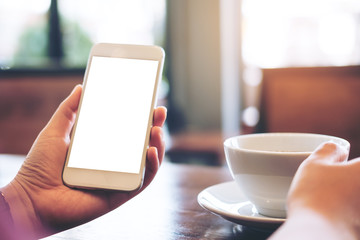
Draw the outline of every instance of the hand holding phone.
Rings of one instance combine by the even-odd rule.
[[[147,151],[145,177],[140,189],[132,192],[114,191],[81,191],[65,186],[62,177],[65,157],[69,146],[69,139],[76,117],[82,90],[82,86],[76,86],[72,92],[61,104],[38,136],[14,180],[9,184],[1,188],[10,205],[14,226],[18,229],[9,231],[13,234],[17,234],[15,238],[21,237],[38,239],[92,220],[118,207],[138,194],[151,183],[163,159],[165,149],[162,131],[162,127],[166,118],[166,108],[158,107],[154,110],[149,147]],[[127,114],[127,118],[132,118],[132,114]]]
[[[164,59],[164,52],[161,48],[154,46],[124,45],[116,44],[96,44],[91,51],[85,75],[81,99],[69,149],[67,155],[63,172],[63,180],[65,184],[71,187],[96,189],[97,188],[130,191],[141,187],[144,174],[146,156],[153,113],[156,104],[158,87],[160,82]]]

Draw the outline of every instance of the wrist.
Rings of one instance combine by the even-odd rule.
[[[12,216],[10,210],[10,208],[5,197],[5,194],[0,190],[0,230],[1,234],[4,239],[14,239],[17,237],[15,236],[14,235],[14,226]]]
[[[20,236],[25,236],[30,239],[36,238],[36,233],[39,228],[39,222],[33,207],[31,200],[26,192],[16,180],[14,180],[6,186],[4,188],[0,189],[3,194],[4,195],[9,208],[9,214],[11,218],[13,230]]]
[[[357,239],[357,235],[353,225],[350,221],[344,221],[344,216],[340,215],[332,214],[328,212],[319,210],[318,208],[303,207],[299,207],[289,212],[288,219],[284,225],[291,228],[296,229],[306,229],[306,231],[299,234],[301,237],[301,234],[306,234],[298,239]]]

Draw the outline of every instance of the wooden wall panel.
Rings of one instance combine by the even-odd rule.
[[[360,66],[349,66],[345,67],[323,67],[301,68],[267,69],[263,69],[263,77],[260,131],[265,132],[306,132],[327,134],[342,137],[350,141],[351,145],[351,157],[360,156]]]
[[[26,154],[40,131],[46,124],[59,104],[71,91],[75,85],[82,82],[83,75],[77,75],[75,76],[48,76],[26,77],[18,77],[0,78],[0,153],[5,153]]]

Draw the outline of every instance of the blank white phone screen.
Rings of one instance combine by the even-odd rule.
[[[84,92],[81,109],[80,108],[76,130],[73,137],[73,141],[68,163],[68,167],[76,168],[133,173],[139,173],[142,157],[151,106],[157,74],[157,71],[159,62],[154,60],[145,60],[94,56],[92,59]]]

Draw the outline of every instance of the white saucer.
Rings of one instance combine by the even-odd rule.
[[[198,202],[202,207],[211,212],[224,218],[225,219],[238,224],[249,227],[253,227],[263,229],[275,229],[279,227],[286,220],[282,218],[273,218],[261,215],[257,211],[253,204],[248,201],[235,181],[231,181],[211,186],[205,189],[198,194]]]

